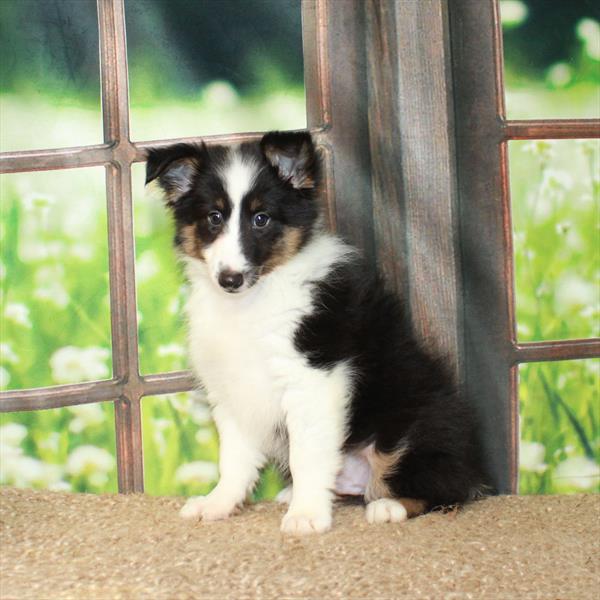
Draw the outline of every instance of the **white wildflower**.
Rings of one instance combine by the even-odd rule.
[[[109,478],[107,474],[99,472],[95,472],[90,474],[88,478],[89,483],[97,487],[103,487],[108,482]]]
[[[565,235],[570,231],[572,227],[572,223],[568,221],[563,221],[565,222],[560,222],[556,223],[555,227],[556,231],[559,235]]]
[[[41,488],[46,488],[50,485],[60,480],[62,476],[62,469],[59,465],[45,463],[35,458],[17,453],[13,453],[12,456],[2,452],[2,464],[0,477],[0,481],[22,488],[34,486]]]
[[[57,203],[52,196],[42,193],[33,192],[26,194],[22,197],[22,202],[26,211],[37,211],[35,210],[43,211],[48,210]]]
[[[595,19],[585,18],[578,23],[576,29],[578,36],[584,44],[585,50],[588,56],[594,60],[600,61],[600,24]]]
[[[170,344],[158,346],[157,351],[157,355],[160,357],[169,357],[167,356],[176,357],[182,357],[186,355],[186,351],[184,347],[179,344],[173,343]]]
[[[141,254],[137,261],[135,266],[136,278],[139,283],[144,283],[159,274],[160,270],[160,265],[155,251],[151,250],[147,250]]]
[[[164,419],[159,418],[152,420],[153,428],[153,439],[157,447],[159,455],[163,455],[166,449],[166,441],[164,431],[171,425],[171,421]]]
[[[30,329],[32,325],[30,318],[30,312],[28,307],[21,303],[8,303],[4,310],[4,317],[9,320],[17,324]]]
[[[0,443],[12,446],[18,447],[27,435],[27,429],[24,425],[17,423],[9,423],[0,427]]]
[[[584,361],[584,368],[594,377],[600,378],[600,359],[589,359]]]
[[[594,157],[594,154],[600,150],[600,140],[594,139],[579,139],[581,140],[576,140],[576,144],[580,149],[583,155],[587,157]]]
[[[18,487],[27,487],[36,482],[41,482],[44,478],[44,465],[40,460],[27,456],[19,456],[14,464],[14,471],[9,476],[9,482]]]
[[[572,272],[568,272],[560,278],[556,285],[554,301],[555,307],[559,314],[569,311],[575,308],[582,308],[589,305],[595,305],[598,301],[598,294],[596,286],[592,283],[585,280]]]
[[[69,251],[70,255],[82,261],[89,261],[93,258],[94,254],[94,250],[91,244],[86,243],[82,242],[78,242],[71,245]]]
[[[547,468],[547,464],[544,463],[545,451],[545,447],[542,443],[525,441],[521,440],[519,447],[519,466],[521,470],[529,471],[539,473],[543,473]]]
[[[19,255],[22,261],[27,263],[40,261],[48,259],[59,259],[63,257],[66,248],[65,244],[61,241],[56,240],[52,241],[43,241],[27,236],[21,236],[18,249]]]
[[[199,483],[210,483],[214,481],[218,478],[218,469],[215,463],[204,461],[196,461],[194,462],[186,463],[178,467],[175,473],[175,481],[182,484]]]
[[[66,346],[54,352],[50,359],[50,364],[53,378],[56,383],[70,383],[104,379],[108,377],[110,372],[105,362],[110,358],[110,352],[106,348],[96,347],[81,348],[72,346]]]
[[[597,307],[589,305],[583,308],[582,308],[580,312],[580,316],[586,319],[591,319],[597,317],[600,312],[600,307]]]
[[[18,474],[19,468],[18,462],[23,455],[23,452],[21,448],[17,446],[4,443],[0,438],[0,483],[5,484],[13,482],[16,474]]]
[[[206,86],[203,91],[203,100],[210,106],[216,107],[220,109],[231,109],[238,103],[238,95],[234,87],[228,81],[214,81]]]
[[[16,364],[19,362],[19,358],[13,350],[11,345],[7,343],[2,342],[0,345],[0,362],[12,364]]]
[[[78,198],[77,210],[68,210],[64,212],[61,219],[62,231],[65,237],[78,240],[87,240],[91,238],[96,230],[98,221],[100,217],[100,204],[92,197]]]
[[[522,152],[530,154],[537,158],[542,162],[547,162],[554,154],[555,142],[550,140],[533,140],[522,144]]]
[[[198,425],[203,425],[209,423],[211,420],[211,412],[209,407],[207,404],[199,402],[193,402],[190,413],[193,422]]]
[[[500,6],[502,26],[506,28],[513,28],[522,24],[526,19],[528,15],[528,8],[526,4],[520,0],[501,0]]]
[[[34,276],[36,287],[33,294],[36,299],[48,301],[52,303],[59,308],[65,308],[68,304],[70,300],[69,295],[65,288],[63,283],[65,274],[63,265],[57,264],[55,265],[42,267],[37,270]]]
[[[573,70],[566,62],[559,62],[550,67],[546,75],[546,80],[553,86],[557,88],[565,87],[572,81],[573,75]]]
[[[53,283],[38,287],[34,291],[33,296],[38,300],[47,301],[53,304],[58,308],[66,308],[70,301],[70,297],[67,291],[59,281]]]
[[[531,330],[529,326],[527,324],[518,322],[520,323],[517,323],[517,337],[520,339],[529,337],[531,334]]]
[[[199,428],[195,435],[195,439],[200,445],[204,445],[210,443],[213,439],[213,433],[211,429],[207,428]]]
[[[52,283],[56,281],[62,281],[65,276],[65,270],[62,264],[54,264],[41,267],[37,269],[34,275],[34,280],[37,285],[43,285]]]
[[[7,389],[9,385],[10,381],[11,378],[10,373],[5,367],[1,366],[0,367],[0,389]]]
[[[45,489],[59,482],[64,474],[63,469],[60,465],[42,462],[42,471],[40,475],[37,479],[33,479],[31,482],[37,486]]]
[[[566,191],[569,191],[573,186],[573,180],[570,174],[566,171],[553,169],[546,169],[544,173],[540,190],[541,195],[551,198],[562,199],[564,196]]]
[[[175,410],[184,414],[189,414],[191,409],[192,401],[190,394],[186,393],[173,393],[171,394],[166,394],[162,397],[170,403]]]
[[[66,471],[73,476],[84,476],[89,477],[96,473],[105,474],[114,468],[114,458],[107,450],[91,445],[83,445],[74,449],[69,456],[67,460]]]
[[[58,452],[60,440],[60,434],[57,432],[52,432],[38,442],[38,447],[42,450],[50,451],[54,453]]]
[[[595,488],[600,482],[600,466],[590,459],[583,456],[572,456],[561,462],[556,468],[553,475],[554,483],[560,486],[564,485],[571,486],[584,490],[589,490]]]
[[[90,404],[87,404],[68,407],[68,410],[76,416],[69,424],[69,430],[74,433],[79,433],[88,427],[98,425],[104,422],[105,416],[101,406],[97,403]]]
[[[56,482],[49,485],[48,486],[48,490],[52,491],[61,492],[69,492],[73,489],[72,488],[71,484],[67,482],[61,480]]]

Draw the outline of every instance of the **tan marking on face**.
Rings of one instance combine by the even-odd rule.
[[[365,491],[364,497],[366,502],[370,502],[382,498],[391,498],[393,497],[385,479],[398,468],[400,460],[407,450],[407,446],[403,445],[394,451],[389,453],[378,452],[370,447],[366,449],[365,455],[371,468],[371,475]]]
[[[225,200],[222,198],[217,198],[215,201],[215,205],[218,211],[222,212],[225,210],[226,206]]]
[[[261,201],[260,199],[255,197],[250,201],[249,208],[252,213],[256,213],[257,212],[261,209],[262,205]]]
[[[302,242],[302,232],[299,228],[286,227],[282,236],[278,241],[274,248],[272,255],[265,263],[263,267],[263,275],[272,271],[272,270],[288,261],[297,254]]]
[[[196,234],[196,229],[194,225],[185,225],[180,229],[179,234],[181,241],[181,246],[184,252],[190,256],[204,261],[204,258],[199,240]]]

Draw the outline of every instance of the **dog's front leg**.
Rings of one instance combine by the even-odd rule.
[[[293,491],[289,508],[282,521],[281,530],[286,533],[301,534],[327,531],[332,525],[332,492],[342,460],[341,449],[345,435],[345,415],[348,396],[348,380],[344,369],[335,368],[330,371],[308,369],[304,376],[287,391],[284,397],[284,407],[289,440],[289,464],[293,482]]]
[[[179,513],[184,518],[201,518],[208,521],[227,518],[245,498],[248,492],[256,481],[260,468],[264,462],[264,457],[254,440],[250,432],[245,430],[226,410],[218,406],[213,410],[213,415],[219,434],[220,447],[219,452],[219,461],[220,479],[215,488],[208,495],[189,498]]]

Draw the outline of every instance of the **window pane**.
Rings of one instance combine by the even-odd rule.
[[[599,242],[600,220],[600,140],[564,141],[516,141],[509,144],[510,171],[515,257],[516,297],[518,337],[521,341],[595,337],[600,335],[600,246]]]
[[[134,164],[132,169],[133,191],[135,203],[136,279],[137,292],[140,371],[144,374],[174,371],[186,368],[186,338],[183,314],[183,306],[185,299],[185,286],[182,272],[173,248],[173,238],[174,232],[170,217],[159,194],[144,189],[145,164]]]
[[[210,415],[209,409],[202,394],[198,392],[189,392],[144,398],[142,402],[144,465],[144,479],[145,491],[152,495],[183,495],[188,496],[208,493],[218,481],[218,436]],[[273,467],[268,467],[263,473],[253,495],[254,499],[273,498],[282,487],[281,477]]]
[[[182,137],[250,131],[303,128],[306,124],[303,73],[300,0],[129,0],[126,4],[129,61],[132,137],[137,140]]]
[[[0,111],[0,147],[2,151],[36,149],[102,143],[97,12],[95,0],[54,0],[50,3],[37,0],[1,0],[0,5]]]
[[[600,492],[600,401],[598,383],[600,375],[600,360],[583,360],[521,365],[519,372],[520,422],[520,493],[528,494],[549,493]]]
[[[2,332],[0,348],[0,371],[2,388],[16,389],[111,378],[111,350],[106,217],[103,168],[60,171],[3,175],[0,179],[0,242],[2,249],[0,268],[0,328]]]
[[[560,0],[500,0],[504,39],[505,79],[507,115],[509,119],[548,118],[598,118],[600,114],[600,6],[596,0],[575,0],[567,2]]]
[[[115,451],[114,407],[111,401],[56,409],[0,414],[0,484],[28,488],[81,492],[117,492],[117,477]]]

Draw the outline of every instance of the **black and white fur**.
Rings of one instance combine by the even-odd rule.
[[[260,143],[246,143],[234,148],[200,145],[177,145],[148,152],[147,181],[159,180],[176,223],[176,242],[192,289],[187,306],[191,361],[194,372],[206,390],[220,437],[220,481],[208,496],[188,499],[181,516],[209,520],[229,517],[256,483],[261,468],[272,459],[288,470],[294,484],[281,495],[290,505],[280,527],[287,533],[323,532],[331,527],[333,492],[365,496],[369,522],[400,521],[434,508],[466,502],[482,484],[471,411],[457,393],[442,363],[425,352],[416,340],[399,301],[387,291],[379,276],[366,266],[357,251],[323,229],[319,201],[319,160],[309,133],[267,133]]]

